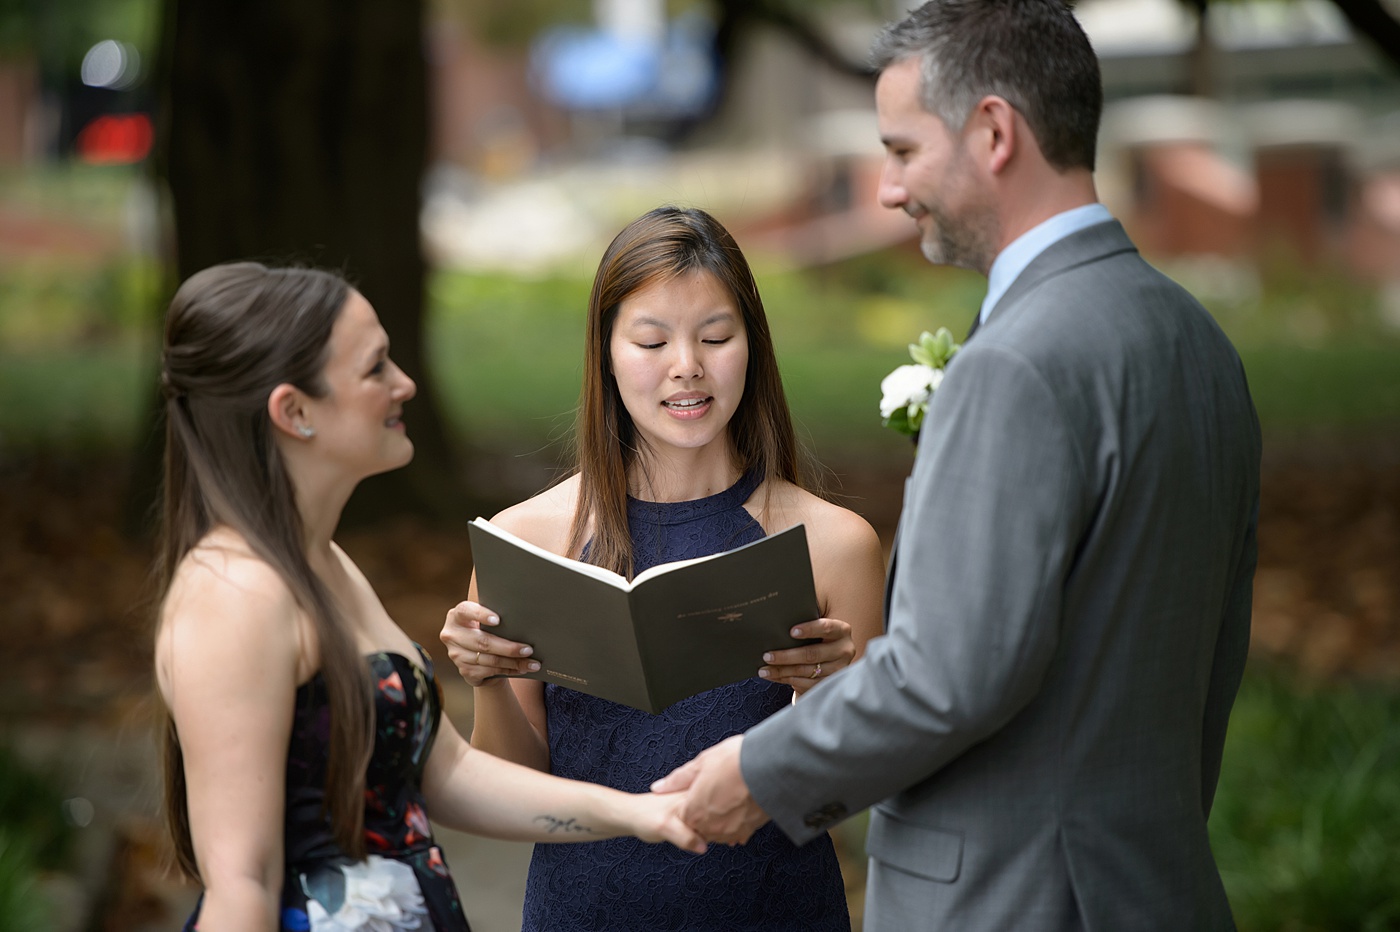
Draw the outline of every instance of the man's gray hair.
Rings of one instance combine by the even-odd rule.
[[[1098,62],[1086,35],[1063,0],[932,0],[882,32],[872,48],[872,62],[879,71],[914,56],[920,60],[922,105],[955,133],[963,127],[977,103],[989,94],[1003,98],[1026,119],[1047,161],[1058,169],[1084,168],[1092,171],[1103,98]]]

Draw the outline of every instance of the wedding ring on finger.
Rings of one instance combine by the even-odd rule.
[[[814,668],[811,678],[814,679],[820,678],[822,675],[822,667],[821,663],[817,663]]]
[[[474,661],[474,665],[480,665],[481,655],[482,651],[478,650]]]

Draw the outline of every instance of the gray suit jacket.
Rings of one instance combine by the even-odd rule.
[[[1260,437],[1241,362],[1209,314],[1188,294],[1144,262],[1117,222],[1106,222],[1057,242],[1028,266],[951,366],[931,405],[905,496],[886,604],[887,635],[872,642],[864,659],[748,733],[740,762],[754,797],[790,837],[801,843],[850,813],[876,804],[868,833],[867,932],[1018,930],[1222,930],[1234,925],[1208,842],[1206,823],[1219,771],[1226,724],[1247,653],[1257,513]]]

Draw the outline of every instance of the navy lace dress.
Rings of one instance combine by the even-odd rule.
[[[590,930],[684,930],[688,932],[848,932],[850,924],[840,868],[829,835],[797,848],[770,822],[744,846],[713,845],[703,857],[628,838],[581,844],[540,844],[535,847],[528,878],[522,932],[584,932]],[[791,689],[754,677],[679,701],[657,716],[549,683],[544,687],[552,771],[562,776],[599,783],[630,792],[645,792],[651,783],[720,740],[744,731],[790,703]],[[658,564],[716,553],[763,537],[762,528],[742,506],[759,484],[750,474],[722,493],[687,503],[628,502],[636,573]]]
[[[284,873],[279,929],[285,932],[356,929],[431,930],[438,932],[470,932],[456,890],[424,810],[420,781],[441,717],[441,695],[428,654],[419,645],[417,662],[397,653],[381,652],[367,656],[374,688],[375,743],[366,776],[365,835],[369,857],[354,863],[336,844],[323,806],[330,719],[326,686],[320,672],[298,688],[287,763],[284,832]],[[186,923],[186,932],[197,930],[198,908]]]

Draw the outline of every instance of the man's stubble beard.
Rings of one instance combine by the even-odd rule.
[[[928,206],[927,211],[931,225],[921,239],[921,252],[931,264],[963,268],[987,274],[994,256],[995,228],[994,215],[985,210],[969,211],[966,217],[955,219],[946,214],[940,207]]]

